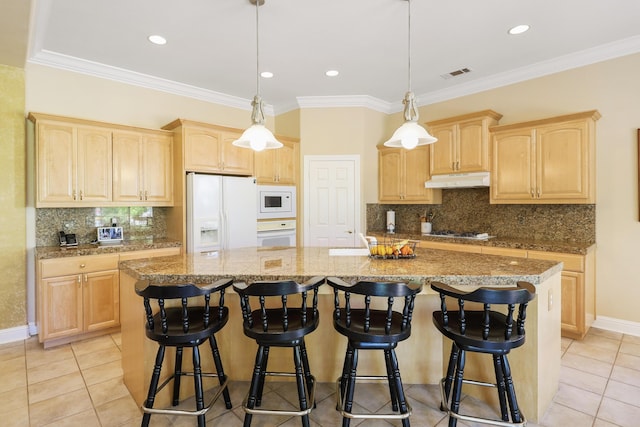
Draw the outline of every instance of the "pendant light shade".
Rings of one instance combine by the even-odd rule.
[[[240,138],[232,142],[232,145],[239,147],[252,149],[256,151],[261,151],[267,149],[273,149],[280,148],[284,145],[277,140],[271,131],[265,127],[264,103],[260,95],[259,55],[259,16],[258,9],[260,4],[264,4],[264,0],[250,0],[256,7],[256,84],[257,90],[252,102],[252,113],[251,117],[252,125],[244,131]]]
[[[403,101],[404,107],[404,118],[405,122],[394,132],[390,139],[385,142],[383,146],[410,149],[412,149],[419,145],[433,144],[437,139],[428,133],[427,130],[418,124],[419,114],[415,102],[415,97],[411,89],[411,0],[407,0],[408,4],[408,83],[409,87],[406,93]]]

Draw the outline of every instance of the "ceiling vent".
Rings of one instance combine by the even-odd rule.
[[[472,70],[466,67],[456,70],[440,76],[444,79],[449,79],[451,78],[460,76],[471,72]]]

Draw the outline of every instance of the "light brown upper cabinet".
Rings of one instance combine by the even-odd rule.
[[[489,127],[497,124],[502,115],[490,110],[486,110],[427,123],[428,131],[439,140],[431,145],[430,169],[431,175],[471,172],[488,171],[490,167],[489,154]]]
[[[112,141],[110,129],[94,126],[80,124],[56,119],[52,116],[32,115],[28,117],[35,122],[37,194],[36,207],[69,207],[102,205],[111,201],[112,195]]]
[[[284,144],[282,148],[265,150],[255,153],[255,175],[259,184],[296,185],[298,181],[299,165],[299,143],[296,139],[277,136],[276,138]]]
[[[490,203],[563,204],[595,203],[595,123],[601,116],[596,110],[536,121],[492,127],[492,165]]]
[[[133,205],[156,206],[173,206],[173,158],[172,137],[170,133],[159,131],[134,132],[130,131],[116,131],[113,135],[113,201]]]
[[[242,131],[236,129],[181,119],[177,119],[162,128],[173,131],[175,138],[180,138],[183,146],[184,171],[195,172],[240,175],[252,176],[254,167],[254,151],[233,146],[232,142],[241,136]]]
[[[429,145],[423,145],[410,150],[378,146],[378,179],[379,203],[413,204],[441,204],[441,189],[425,189],[425,181],[429,180]]]

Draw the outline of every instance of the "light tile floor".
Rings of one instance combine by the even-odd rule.
[[[32,426],[126,427],[140,425],[141,414],[123,383],[120,362],[120,334],[115,334],[44,350],[35,338],[0,346],[0,425],[21,427]],[[546,427],[609,427],[613,426],[632,427],[640,425],[640,338],[592,328],[583,341],[562,340],[562,365],[559,389],[552,404],[538,425]],[[439,392],[435,385],[409,385],[412,379],[404,378],[407,396],[413,408],[412,426],[447,426],[447,419],[439,409]],[[208,425],[230,427],[241,426],[244,413],[240,405],[249,384],[236,382],[230,385],[234,409],[226,410],[222,402],[217,402],[207,415]],[[336,412],[333,384],[323,383],[318,385],[317,408],[310,414],[312,427],[332,427],[340,425],[340,418]],[[387,388],[381,384],[362,384],[357,387],[356,399],[358,409],[383,412],[388,409]],[[268,383],[263,400],[264,407],[276,405],[293,409],[297,396],[290,384]],[[254,416],[252,426],[300,426],[299,419],[290,417]],[[153,415],[151,425],[163,427],[195,426],[194,418]],[[469,396],[463,402],[470,413],[493,413],[492,409]],[[351,425],[374,426],[400,425],[381,420],[354,421]]]

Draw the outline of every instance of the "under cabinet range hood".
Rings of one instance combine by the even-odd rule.
[[[431,180],[425,182],[425,188],[437,188],[441,189],[454,188],[464,188],[487,187],[490,185],[490,177],[489,172],[471,172],[469,173],[464,173],[440,175],[435,175],[431,177]]]

